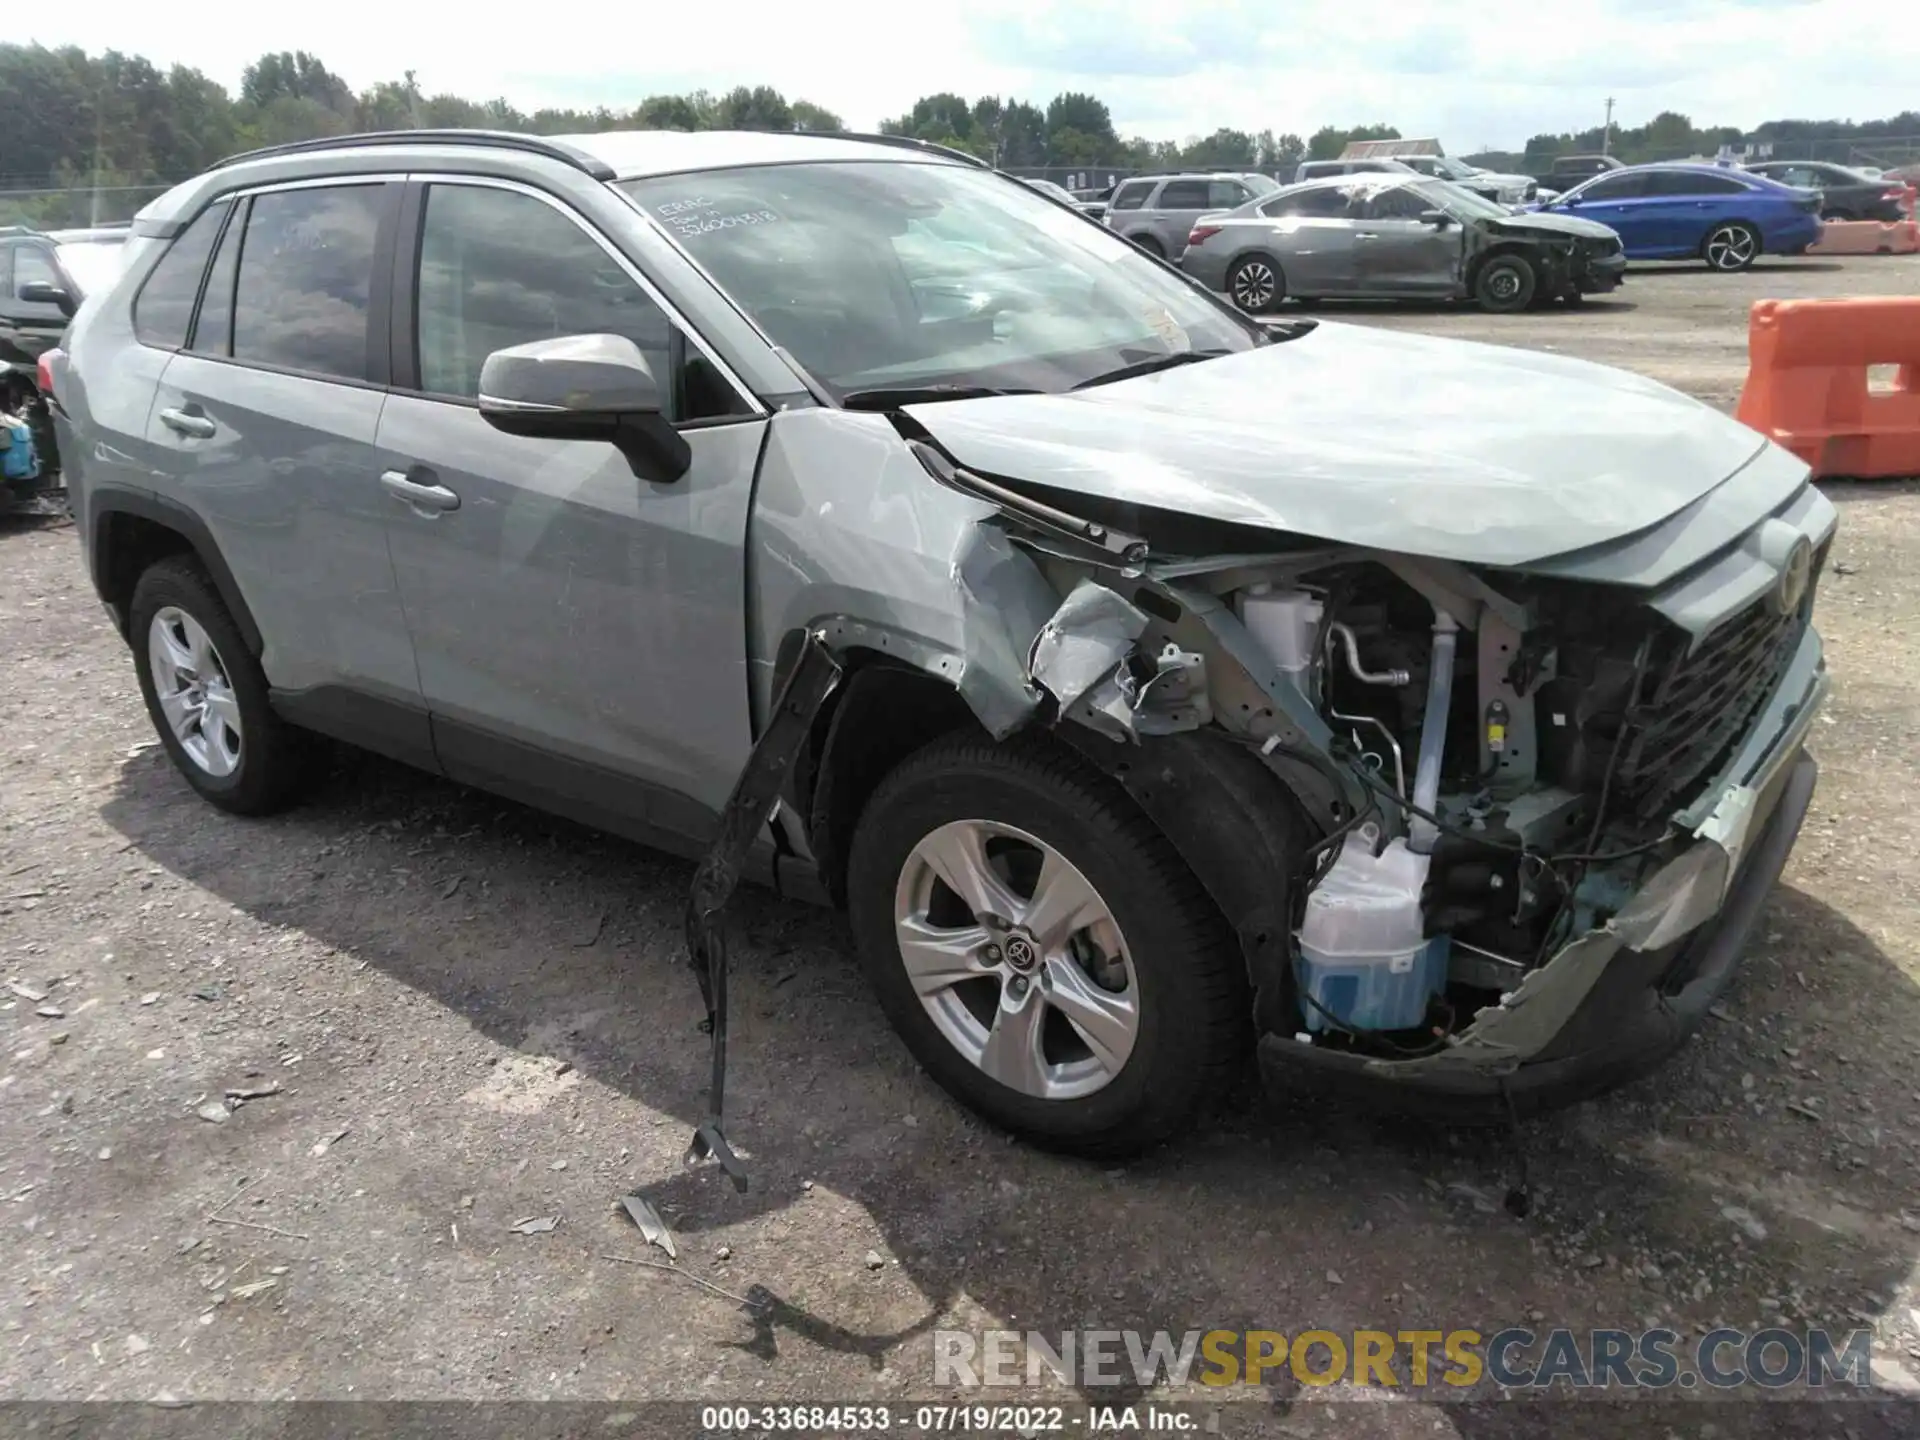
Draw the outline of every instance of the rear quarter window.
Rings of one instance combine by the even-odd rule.
[[[224,201],[206,208],[177,236],[141,286],[133,305],[135,337],[143,344],[165,349],[178,349],[185,345],[203,276],[229,207]]]

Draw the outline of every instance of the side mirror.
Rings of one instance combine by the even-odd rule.
[[[17,295],[20,300],[30,303],[54,305],[70,320],[79,308],[76,298],[65,288],[50,281],[28,281],[18,286]]]
[[[1451,222],[1451,218],[1446,212],[1436,209],[1432,209],[1421,212],[1419,219],[1437,229],[1445,229]]]
[[[495,351],[484,361],[479,382],[478,406],[483,420],[504,433],[523,437],[606,442],[621,450],[637,478],[664,484],[682,477],[692,463],[690,447],[661,414],[663,395],[644,355],[630,338],[608,334],[586,334],[536,341]]]

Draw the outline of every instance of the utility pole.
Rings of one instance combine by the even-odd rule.
[[[103,142],[103,120],[104,90],[97,90],[94,103],[95,121],[95,131],[92,162],[92,190],[89,209],[89,225],[96,227],[100,224],[101,190],[101,158]]]
[[[1606,115],[1603,127],[1601,146],[1601,152],[1603,156],[1610,153],[1611,122],[1614,108],[1616,102],[1614,97],[1608,96],[1605,102]]]

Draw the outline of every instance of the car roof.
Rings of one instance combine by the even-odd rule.
[[[1620,171],[1602,172],[1606,174],[1668,172],[1699,174],[1741,175],[1741,167],[1717,165],[1709,162],[1670,162],[1650,162],[1623,167]]]
[[[965,165],[989,170],[985,160],[912,137],[795,132],[627,130],[556,136],[468,129],[370,132],[296,142],[230,156],[148,204],[133,223],[137,234],[170,237],[212,196],[241,188],[331,174],[379,173],[412,167],[440,166],[471,173],[476,158],[497,157],[504,168],[525,173],[529,168],[559,163],[589,182],[610,182],[757,165],[851,160],[877,162]]]
[[[1406,172],[1389,171],[1385,172],[1356,172],[1349,174],[1317,176],[1283,187],[1281,191],[1260,198],[1271,199],[1280,193],[1291,193],[1342,186],[1358,186],[1364,188],[1384,188],[1405,184],[1410,179],[1425,181],[1431,179],[1415,171]]]

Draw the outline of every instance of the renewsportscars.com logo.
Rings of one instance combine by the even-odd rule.
[[[1463,1389],[1486,1382],[1509,1389],[1630,1389],[1848,1386],[1872,1388],[1872,1330],[1861,1328],[1837,1338],[1823,1328],[1799,1332],[1777,1327],[1748,1332],[1723,1327],[1692,1341],[1673,1330],[1571,1329],[1436,1330],[1307,1330],[1292,1334],[1266,1330],[1154,1331],[1092,1330],[1045,1333],[1008,1330],[933,1332],[935,1385],[985,1387],[1036,1385],[1051,1377],[1076,1386],[1255,1386],[1291,1380],[1301,1385],[1422,1389],[1434,1383]]]

